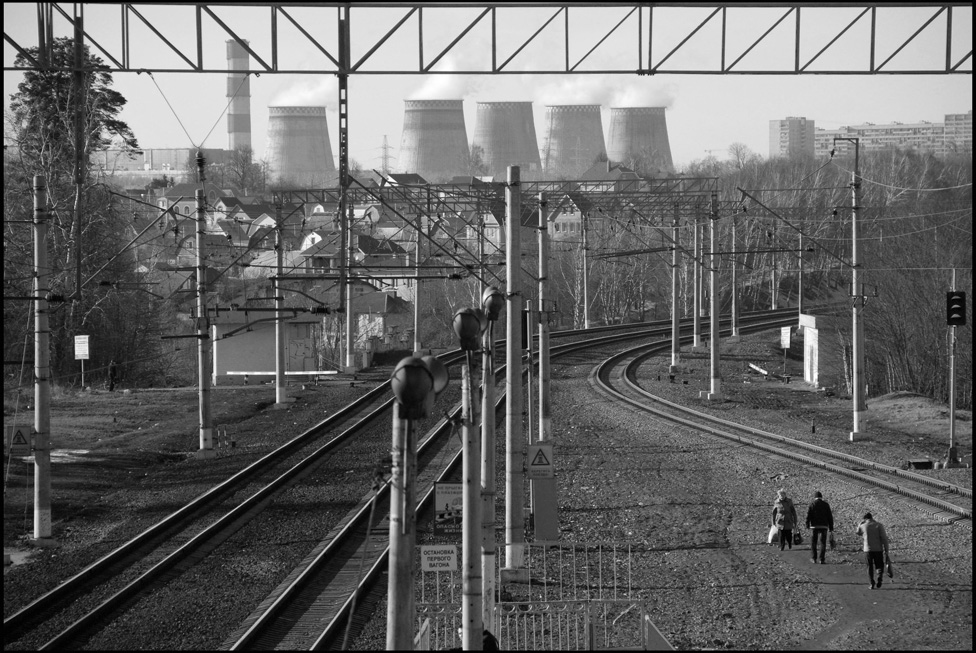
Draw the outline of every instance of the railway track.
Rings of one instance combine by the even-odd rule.
[[[355,611],[357,599],[386,590],[380,584],[388,557],[388,524],[384,519],[378,527],[373,525],[370,506],[363,506],[351,521],[348,530],[328,544],[337,553],[310,556],[259,608],[222,648],[234,650],[266,650],[270,648],[314,650],[337,648],[348,636],[347,630],[354,636],[366,619]],[[620,327],[602,327],[596,330],[561,332],[560,337],[602,334],[579,341],[552,346],[551,357],[557,357],[595,348],[604,347],[637,338],[670,337],[671,323],[662,323],[639,331],[621,332]],[[417,523],[426,523],[433,507],[433,478],[425,482],[422,473],[418,492]],[[460,460],[460,451],[437,476],[435,480],[445,480],[457,470]],[[388,483],[378,495],[379,514],[388,514]],[[436,430],[446,428],[446,424],[440,424],[424,439],[425,444],[438,436]],[[496,411],[504,405],[504,392],[497,398]],[[342,537],[356,544],[352,549],[344,548]],[[341,558],[346,561],[340,572]]]
[[[670,402],[647,391],[640,383],[639,370],[642,363],[650,357],[670,351],[670,342],[646,344],[616,354],[594,369],[590,376],[590,382],[598,391],[613,399],[665,420],[694,428],[700,431],[843,477],[876,491],[887,492],[912,503],[946,522],[972,525],[972,493],[970,489],[812,443],[740,424]],[[743,327],[744,332],[790,325],[790,320],[759,323]]]
[[[310,482],[332,487],[342,486],[351,499],[327,515],[318,514],[318,528],[328,534],[248,619],[232,645],[236,648],[319,647],[332,643],[348,619],[357,597],[369,592],[385,568],[386,531],[374,515],[387,515],[386,488],[371,494],[369,474],[361,473],[350,479],[332,464],[343,449],[353,459],[377,461],[389,446],[389,411],[393,399],[386,383],[246,468],[7,618],[4,623],[4,644],[16,642],[26,631],[43,626],[54,633],[41,649],[80,648],[108,624],[120,619],[126,610],[194,567],[242,528],[259,522],[284,494]],[[552,333],[553,339],[585,339],[551,347],[552,357],[639,338],[670,337],[670,323],[631,325]],[[417,464],[423,465],[420,516],[428,509],[434,480],[451,474],[459,456],[454,456],[446,467],[435,467],[432,463],[451,435],[453,417],[439,421],[424,439]],[[297,612],[308,615],[314,626],[297,626],[285,633],[279,624],[293,621],[274,617]],[[455,352],[441,357],[448,366],[462,358]],[[329,605],[308,597],[317,593]]]

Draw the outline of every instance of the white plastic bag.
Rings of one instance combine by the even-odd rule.
[[[775,544],[779,542],[779,530],[777,526],[773,525],[770,528],[767,539],[768,544]]]

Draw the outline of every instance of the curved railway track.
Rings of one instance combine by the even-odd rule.
[[[843,477],[875,490],[885,491],[914,503],[938,518],[951,523],[961,522],[972,526],[972,493],[970,489],[801,440],[736,423],[668,401],[649,392],[640,384],[639,371],[641,364],[652,356],[670,351],[670,342],[646,344],[616,354],[594,369],[590,376],[590,383],[600,392],[611,398],[663,419],[772,454]],[[789,325],[789,319],[743,326],[743,333]]]
[[[320,647],[332,644],[346,622],[358,595],[368,592],[386,567],[386,532],[374,516],[388,514],[386,485],[377,492],[370,492],[370,478],[347,479],[330,468],[329,462],[339,449],[368,441],[381,449],[389,447],[389,411],[393,398],[386,382],[276,450],[274,450],[4,620],[4,644],[16,642],[24,633],[45,623],[57,633],[41,648],[54,649],[83,646],[93,635],[135,603],[194,566],[245,525],[259,519],[269,505],[286,490],[314,478],[353,486],[352,495],[369,498],[350,514],[348,509],[325,517],[328,535],[260,606],[233,637],[233,648]],[[638,338],[670,337],[670,323],[627,325],[552,333],[553,339],[586,338],[582,341],[551,346],[552,357]],[[417,465],[423,465],[420,516],[432,500],[433,481],[451,474],[460,457],[456,454],[447,466],[435,468],[432,462],[451,434],[451,418],[439,421],[424,439]],[[307,616],[314,626],[300,625],[304,619],[275,618],[296,612]],[[447,365],[455,364],[462,357],[456,351],[441,357]],[[284,630],[281,623],[300,624]],[[766,314],[743,318],[743,323]]]

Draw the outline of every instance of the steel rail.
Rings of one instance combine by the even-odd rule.
[[[829,471],[873,487],[878,487],[936,508],[949,515],[940,518],[951,523],[972,519],[972,510],[908,487],[903,483],[895,483],[785,448],[791,447],[881,473],[895,476],[907,483],[915,483],[972,499],[971,490],[869,460],[714,417],[702,412],[678,405],[651,394],[636,384],[636,368],[647,358],[666,349],[671,343],[653,343],[618,353],[594,368],[589,377],[589,382],[601,394],[667,420],[726,439]],[[622,378],[624,384],[632,391],[640,395],[645,401],[637,401],[614,388],[611,378],[612,370],[628,359]],[[778,321],[765,325],[751,325],[742,329],[747,332],[786,325]],[[663,405],[686,416],[682,416],[648,405],[647,401]],[[746,433],[749,437],[722,430],[712,424]]]

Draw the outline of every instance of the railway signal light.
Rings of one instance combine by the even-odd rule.
[[[966,324],[966,293],[962,291],[949,291],[947,294],[947,325],[954,326],[961,326]]]
[[[488,319],[484,312],[480,309],[465,308],[458,311],[455,315],[453,321],[453,326],[460,340],[461,348],[466,351],[474,351],[478,349],[479,341],[479,336],[484,332],[488,325]]]
[[[312,314],[328,314],[331,312],[328,306],[312,306],[308,308],[308,312]]]

